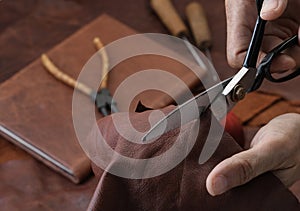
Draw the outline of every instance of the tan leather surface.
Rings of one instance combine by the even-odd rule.
[[[147,145],[133,144],[140,140],[134,135],[129,133],[129,138],[123,138],[116,130],[112,121],[112,117],[108,117],[101,119],[98,123],[102,136],[98,136],[96,131],[92,131],[88,141],[92,142],[96,140],[99,145],[94,149],[101,151],[102,146],[101,141],[105,142],[122,155],[140,159],[143,158],[152,158],[167,152],[174,142],[181,143],[180,148],[181,152],[187,150],[186,138],[198,131],[197,141],[189,154],[181,163],[171,170],[164,174],[148,179],[126,179],[110,174],[109,170],[119,166],[124,166],[133,172],[137,170],[134,161],[130,162],[126,162],[122,159],[115,156],[110,159],[103,154],[102,160],[109,159],[109,167],[104,171],[94,165],[94,170],[100,181],[89,206],[89,210],[299,210],[300,207],[296,198],[283,185],[275,176],[270,173],[264,174],[254,179],[250,182],[240,187],[231,190],[219,196],[215,197],[210,196],[206,190],[205,183],[207,176],[214,166],[224,159],[242,150],[237,143],[226,133],[223,136],[219,146],[213,155],[206,163],[199,165],[198,160],[208,133],[208,129],[211,125],[209,112],[201,117],[199,132],[194,122],[189,123],[182,128],[182,133],[178,136],[179,130],[177,129],[169,132],[157,140]],[[143,113],[130,115],[130,119],[136,130],[145,131],[149,126],[146,121],[150,112],[148,111]],[[145,168],[155,167],[160,168],[159,163],[148,164]],[[116,118],[125,118],[127,114],[114,114]],[[217,138],[215,135],[209,139],[210,142]],[[170,107],[165,109],[166,113],[170,111]],[[176,150],[174,156],[178,156]]]
[[[246,95],[245,99],[241,100],[233,109],[233,111],[241,120],[244,123],[248,121],[256,115],[257,115],[265,109],[269,107],[273,104],[281,99],[281,96],[277,95],[268,95],[264,93],[260,92],[254,92],[247,95]]]
[[[20,160],[10,161],[0,165],[0,186],[1,210],[79,210],[85,210],[93,193],[93,192],[98,180],[93,177],[83,183],[79,186],[74,185],[71,181],[66,180],[65,178],[54,172],[38,161],[26,159],[28,160]]]
[[[278,102],[269,108],[268,108],[262,112],[261,113],[261,114],[254,116],[254,118],[249,121],[248,124],[250,126],[262,126],[268,123],[269,121],[277,116],[287,113],[299,113],[299,110],[297,110],[299,107],[292,106],[288,101],[281,101],[279,102]]]
[[[18,160],[29,159],[32,157],[27,153],[23,151],[23,150],[16,146],[4,139],[5,138],[0,137],[0,164],[5,163],[12,160]]]
[[[244,125],[252,127],[260,127],[268,123],[272,119],[282,114],[289,113],[300,113],[300,108],[298,100],[291,101],[274,92],[267,92],[257,91],[249,94],[233,108],[233,112],[240,118]],[[292,93],[296,91],[291,90]]]

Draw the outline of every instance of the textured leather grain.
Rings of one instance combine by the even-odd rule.
[[[0,165],[0,186],[1,210],[68,210],[77,211],[86,209],[93,193],[93,191],[97,183],[97,179],[90,177],[88,181],[84,181],[81,185],[76,185],[60,175],[54,172],[41,163],[34,160],[27,159],[25,160],[13,160]]]
[[[240,117],[241,121],[244,123],[248,121],[252,118],[260,113],[265,109],[271,106],[282,99],[279,95],[271,95],[259,92],[254,92],[247,95],[246,95],[245,99],[241,100],[233,109],[233,112]]]
[[[255,127],[260,127],[266,124],[271,120],[277,116],[287,113],[299,113],[300,109],[299,104],[297,100],[291,101],[285,98],[280,95],[275,93],[269,92],[257,91],[249,94],[233,108],[233,112],[240,118],[244,125]],[[295,92],[292,89],[291,92]]]
[[[95,130],[100,130],[103,137],[103,140],[94,130],[87,141],[104,141],[122,155],[137,159],[146,158],[152,158],[166,152],[175,142],[179,142],[183,143],[180,147],[181,152],[187,150],[186,140],[194,131],[198,132],[197,140],[191,151],[183,161],[173,169],[159,176],[147,179],[126,179],[110,174],[109,170],[114,168],[114,166],[126,165],[127,169],[134,171],[137,170],[134,162],[125,162],[117,157],[113,157],[105,171],[94,165],[94,171],[100,180],[89,207],[90,210],[299,210],[300,206],[297,200],[293,195],[275,176],[270,173],[263,174],[244,185],[233,189],[219,196],[215,197],[210,196],[207,191],[205,185],[206,178],[215,165],[224,159],[242,150],[237,143],[226,133],[223,136],[219,146],[213,155],[206,163],[199,165],[198,160],[208,133],[208,129],[210,126],[210,117],[209,112],[201,117],[200,127],[195,127],[195,122],[191,122],[182,128],[182,133],[178,136],[178,129],[169,132],[150,144],[144,145],[131,143],[139,141],[134,134],[129,135],[126,139],[119,135],[115,128],[111,117],[102,118],[98,123],[99,129],[95,127]],[[144,131],[150,126],[147,123],[148,116],[151,110],[143,113],[130,115],[131,121],[137,130]],[[124,113],[122,114],[114,114],[121,118],[126,116]],[[215,135],[208,140],[215,141],[216,137]],[[172,108],[168,107],[163,111],[167,112]],[[151,164],[159,168],[159,163]],[[103,145],[98,144],[100,152]],[[149,164],[146,168],[154,167]],[[178,156],[177,152],[172,156]]]

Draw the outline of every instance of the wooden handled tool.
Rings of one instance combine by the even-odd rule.
[[[179,37],[183,39],[184,43],[199,66],[204,70],[206,70],[206,67],[204,63],[197,53],[192,45],[189,41],[188,39],[189,33],[187,28],[174,7],[171,1],[172,0],[151,0],[150,2],[152,7],[155,11],[161,20],[165,25],[171,33],[174,37],[175,36]]]
[[[151,0],[150,3],[152,7],[162,21],[171,33],[172,35],[180,37],[183,35],[188,35],[188,30],[184,23],[177,12],[172,3],[171,0]]]
[[[197,2],[192,2],[187,5],[186,9],[186,13],[192,32],[194,38],[197,45],[200,49],[201,50],[206,50],[210,48],[211,48],[212,44],[211,35],[206,17],[205,12],[201,4]]]

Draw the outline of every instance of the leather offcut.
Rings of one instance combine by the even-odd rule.
[[[117,157],[111,159],[107,169],[103,170],[95,165],[93,167],[95,174],[100,178],[99,183],[89,206],[89,210],[200,210],[297,210],[300,208],[297,200],[293,194],[271,173],[266,173],[256,178],[244,185],[233,189],[219,196],[215,197],[210,196],[207,191],[205,185],[206,178],[215,165],[224,159],[240,151],[240,147],[228,134],[224,133],[221,141],[217,149],[213,155],[206,163],[199,165],[198,160],[202,148],[206,139],[211,120],[209,112],[201,117],[200,127],[195,127],[195,122],[188,123],[186,127],[182,128],[183,132],[178,136],[179,128],[165,134],[154,142],[146,146],[132,143],[133,140],[137,144],[139,140],[131,133],[132,141],[122,137],[114,127],[112,117],[108,117],[101,119],[98,123],[98,128],[94,129],[100,131],[105,142],[121,154],[139,159],[153,157],[161,154],[167,152],[171,145],[178,141],[186,140],[187,136],[196,131],[198,134],[196,142],[191,151],[184,160],[174,168],[163,174],[152,178],[144,179],[128,179],[119,177],[108,172],[116,165],[126,165],[128,169],[136,170],[135,163],[125,162]],[[132,123],[140,130],[147,130],[147,119],[151,111],[147,111],[142,113],[129,115]],[[87,141],[92,141],[96,140],[100,142],[100,137],[94,130]],[[168,107],[162,111],[168,112],[172,108]],[[186,150],[184,143],[180,150]],[[209,141],[213,141],[216,136],[212,136]],[[123,118],[121,113],[118,118]]]

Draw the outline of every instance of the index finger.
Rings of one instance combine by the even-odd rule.
[[[227,30],[227,58],[230,65],[235,68],[239,68],[242,66],[245,55],[249,45],[251,39],[252,33],[256,20],[257,16],[257,12],[256,5],[254,0],[226,0],[225,4],[226,8]]]

